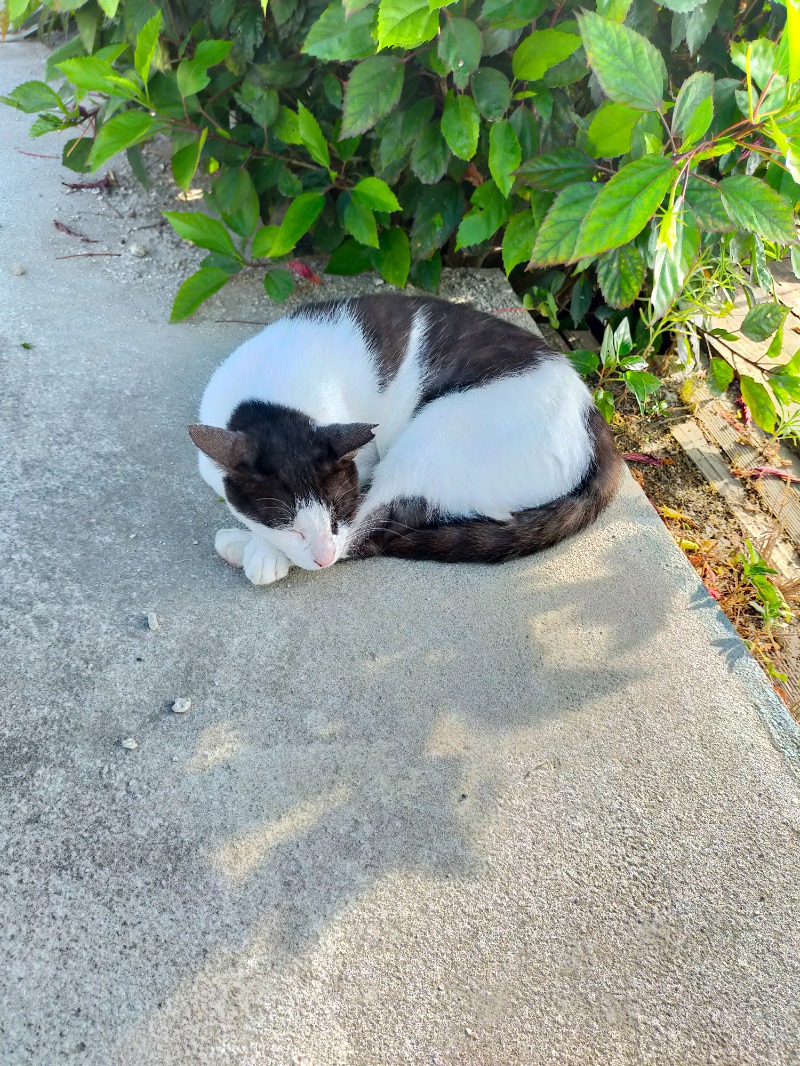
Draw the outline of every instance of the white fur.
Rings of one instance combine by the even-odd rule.
[[[399,497],[425,497],[434,511],[450,517],[482,515],[503,521],[517,511],[546,503],[574,489],[586,471],[592,445],[584,420],[592,397],[566,359],[556,355],[532,370],[438,398],[413,414],[425,382],[422,359],[427,323],[424,312],[417,312],[402,363],[390,384],[382,391],[374,358],[352,316],[342,309],[327,319],[301,317],[277,321],[237,349],[214,373],[202,398],[200,422],[223,428],[242,399],[258,399],[299,409],[320,424],[362,422],[378,425],[375,440],[360,451],[357,462],[361,483],[372,482],[352,527],[333,532],[327,507],[318,500],[308,500],[300,507],[291,530],[267,528],[230,509],[251,532],[220,530],[216,544],[219,554],[233,565],[242,566],[252,582],[263,585],[286,575],[291,564],[307,569],[327,568],[347,553],[348,542],[358,538],[358,526],[369,526],[371,511]],[[200,473],[218,495],[225,495],[221,472],[213,462],[200,453]]]

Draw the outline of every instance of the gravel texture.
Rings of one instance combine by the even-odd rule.
[[[630,478],[612,509],[590,533],[556,550],[503,567],[450,567],[379,559],[294,575],[269,589],[255,589],[213,553],[214,532],[229,519],[199,478],[186,431],[210,371],[253,327],[220,319],[265,320],[276,313],[253,278],[236,283],[192,322],[166,326],[171,296],[193,253],[148,237],[148,257],[55,259],[80,247],[52,227],[57,217],[116,251],[128,223],[110,210],[118,194],[144,211],[133,192],[67,194],[59,162],[20,155],[16,148],[55,152],[56,139],[27,140],[28,117],[0,108],[4,177],[0,185],[1,449],[4,471],[0,744],[3,796],[0,812],[0,1061],[6,1066],[198,1066],[389,1066],[653,1064],[778,1066],[797,1062],[800,1002],[798,734],[760,672]],[[493,310],[514,301],[499,273],[477,272],[447,278],[445,291]],[[43,51],[28,43],[3,46],[0,92],[41,73]],[[324,280],[315,295],[370,290],[373,279]],[[191,715],[165,714],[177,693],[192,693]],[[164,624],[156,634],[143,621],[155,604]]]

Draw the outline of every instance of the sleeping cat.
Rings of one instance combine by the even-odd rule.
[[[246,528],[220,529],[214,543],[219,554],[259,586],[285,577],[292,565],[311,570],[326,568],[343,558],[384,555],[449,562],[502,562],[547,548],[585,528],[613,498],[622,466],[609,432],[581,379],[564,356],[550,351],[538,337],[498,318],[434,298],[380,295],[308,305],[273,323],[238,348],[214,373],[201,400],[200,422],[188,430],[199,451],[200,473]]]

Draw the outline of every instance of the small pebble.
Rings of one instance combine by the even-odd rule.
[[[129,253],[133,256],[141,258],[147,256],[147,249],[141,244],[132,241],[128,248]]]
[[[26,274],[26,269],[23,265],[19,264],[14,264],[11,268],[11,274],[14,276],[22,276]]]
[[[147,622],[149,629],[153,632],[157,632],[160,628],[160,624],[157,615],[154,611],[147,612]]]
[[[187,698],[177,698],[172,705],[172,710],[174,713],[181,714],[188,712],[191,706],[191,700]]]
[[[121,745],[124,749],[129,750],[133,750],[137,749],[138,745],[134,738],[126,738],[121,741]]]
[[[129,539],[135,539],[137,535],[136,533],[132,533],[129,535]]]

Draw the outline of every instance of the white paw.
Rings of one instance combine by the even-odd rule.
[[[243,563],[245,575],[255,585],[264,585],[272,583],[286,576],[290,568],[290,564],[288,558],[276,549],[254,536],[244,548]]]
[[[225,528],[218,531],[215,538],[215,549],[224,560],[232,566],[242,568],[245,549],[252,536],[248,530],[237,528]]]

